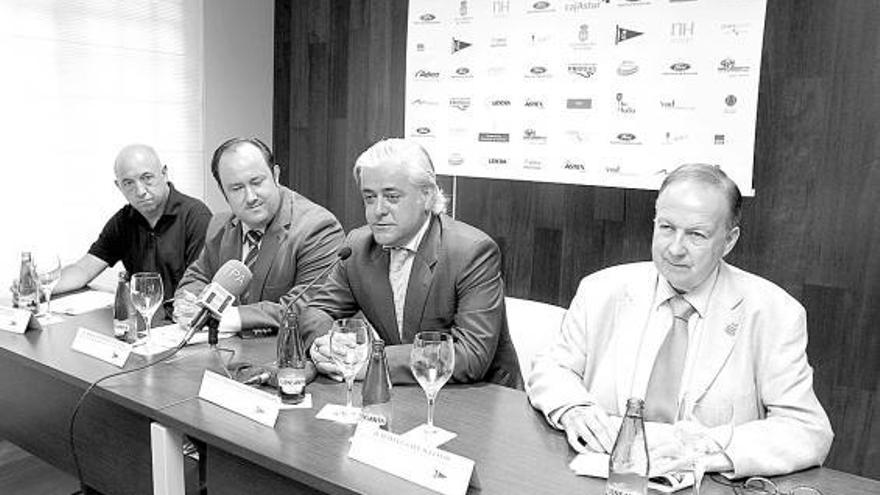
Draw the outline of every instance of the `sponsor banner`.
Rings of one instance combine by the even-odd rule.
[[[752,165],[766,0],[735,1],[663,0],[408,0],[404,136],[427,147],[439,174],[640,188],[656,188],[664,175],[682,163],[696,161],[719,164],[736,180],[745,194],[753,194]]]

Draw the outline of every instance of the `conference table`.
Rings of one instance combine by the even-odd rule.
[[[75,442],[84,482],[92,489],[108,495],[166,493],[156,452],[156,431],[168,432],[173,438],[184,434],[205,445],[205,478],[208,494],[277,494],[434,493],[425,488],[347,457],[354,427],[314,417],[325,404],[345,404],[345,385],[320,377],[308,386],[314,407],[281,411],[273,429],[197,397],[204,370],[222,373],[220,362],[206,344],[189,346],[167,362],[102,382],[85,402],[76,421]],[[528,403],[525,393],[490,384],[464,385],[447,384],[438,395],[435,424],[458,435],[440,448],[475,461],[475,474],[467,493],[506,494],[603,494],[604,480],[575,476],[568,466],[574,455],[562,433],[552,429]],[[103,309],[76,316],[65,316],[62,322],[22,334],[0,333],[0,435],[59,468],[76,475],[67,438],[70,413],[81,394],[91,382],[121,369],[70,348],[78,327],[112,335],[110,310]],[[819,489],[826,495],[837,493],[880,494],[880,482],[826,468],[815,468],[774,479],[783,490],[802,483]],[[394,387],[392,432],[402,433],[424,422],[427,402],[420,386]],[[274,359],[274,338],[243,340],[236,337],[221,341],[221,346],[235,350],[234,361],[266,365]],[[704,484],[705,494],[733,494],[732,488],[707,480]],[[144,364],[150,359],[132,354],[124,370]]]

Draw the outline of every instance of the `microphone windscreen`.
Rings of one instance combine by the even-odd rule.
[[[341,260],[346,260],[352,253],[351,247],[345,246],[338,250],[337,255],[340,259]]]
[[[212,281],[220,285],[236,298],[240,297],[244,293],[252,278],[252,272],[245,264],[238,260],[229,260],[218,270],[214,276]]]

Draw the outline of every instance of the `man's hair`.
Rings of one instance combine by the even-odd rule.
[[[255,137],[251,137],[245,138],[237,137],[229,139],[221,144],[214,152],[211,162],[211,171],[222,193],[223,187],[219,175],[219,162],[223,155],[226,151],[240,145],[248,143],[254,146],[259,150],[263,157],[267,166],[271,172],[274,165],[274,157],[271,149],[262,141]]]
[[[658,196],[670,185],[674,183],[689,180],[716,187],[723,193],[727,200],[729,208],[728,215],[728,230],[740,225],[743,199],[739,189],[735,182],[726,175],[719,166],[699,163],[681,165],[666,176],[659,189]]]
[[[361,183],[361,173],[363,169],[376,167],[384,163],[402,164],[406,167],[411,184],[421,189],[426,189],[433,192],[433,200],[427,205],[430,211],[439,214],[445,212],[447,200],[437,183],[434,168],[430,157],[425,149],[417,143],[402,138],[388,138],[375,143],[360,155],[356,161],[353,170],[353,176],[359,187]]]

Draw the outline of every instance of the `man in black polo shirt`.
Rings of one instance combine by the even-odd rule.
[[[141,143],[124,147],[118,154],[114,168],[116,178],[115,183],[129,204],[121,208],[106,224],[86,255],[74,263],[63,268],[60,280],[54,291],[57,294],[82,288],[96,277],[106,268],[120,261],[129,273],[148,271],[158,272],[162,277],[166,299],[171,298],[188,265],[197,258],[204,245],[205,235],[212,213],[201,201],[178,192],[167,179],[167,167],[163,165],[154,149]]]

